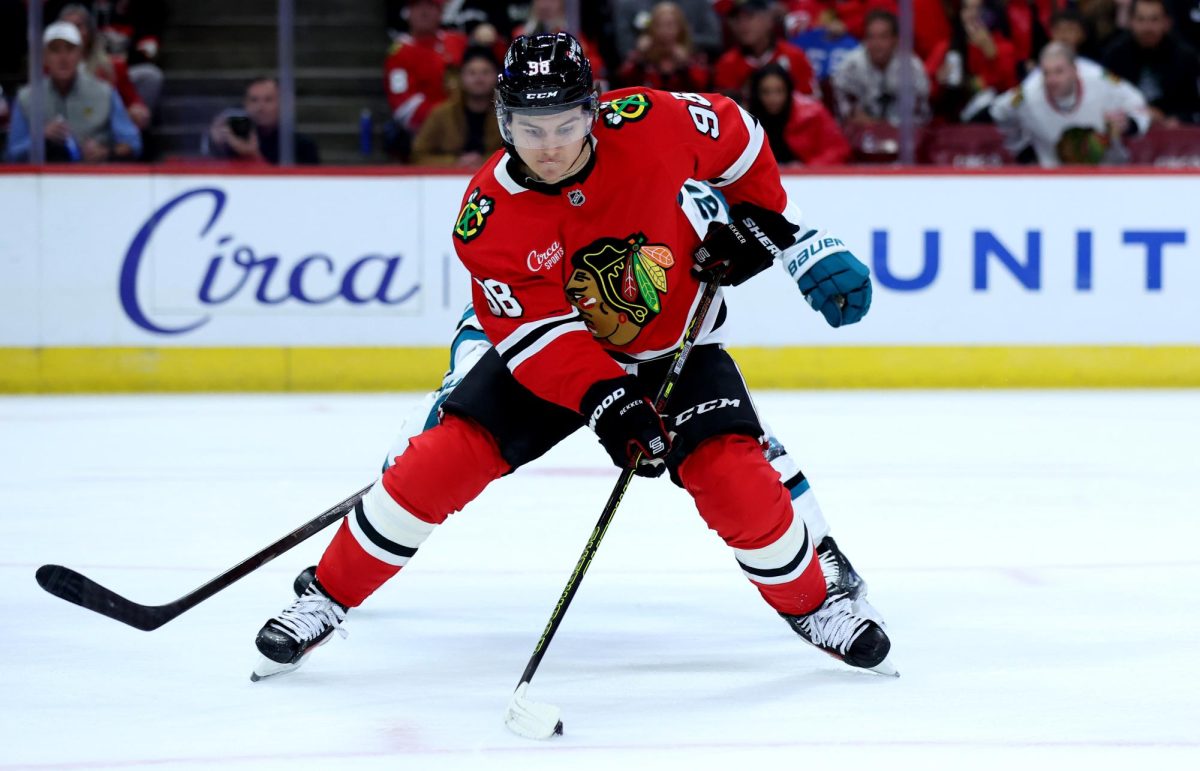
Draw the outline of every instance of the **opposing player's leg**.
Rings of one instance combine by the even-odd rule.
[[[674,435],[674,446],[667,463],[673,478],[691,494],[703,519],[732,549],[743,572],[767,602],[808,642],[856,667],[875,668],[883,664],[891,645],[885,631],[875,620],[859,613],[847,593],[829,593],[813,538],[803,518],[794,512],[791,493],[764,455],[762,447],[764,432],[744,383],[731,357],[716,345],[695,348],[688,368],[674,393],[667,424]],[[656,379],[663,364],[643,365],[638,375]]]
[[[413,437],[437,425],[439,421],[441,408],[452,392],[491,347],[476,317],[473,306],[468,303],[455,329],[455,333],[449,349],[449,366],[439,387],[425,396],[406,416],[384,460],[383,469],[387,469],[408,446]]]
[[[579,414],[540,400],[517,382],[494,351],[488,351],[442,404],[442,422],[414,437],[342,524],[318,564],[314,581],[291,606],[262,626],[255,643],[262,655],[252,680],[296,669],[313,649],[328,640],[350,609],[358,606],[406,565],[426,540],[451,513],[461,510],[494,480],[541,455],[583,424]]]
[[[786,449],[773,434],[769,425],[763,422],[767,435],[766,459],[779,474],[790,494],[794,511],[803,518],[813,540],[817,545],[817,555],[826,579],[828,592],[832,594],[847,594],[867,614],[883,625],[882,616],[866,601],[867,585],[831,536],[829,526],[809,482]]]

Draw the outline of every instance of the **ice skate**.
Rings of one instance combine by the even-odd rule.
[[[341,625],[348,609],[327,595],[318,581],[314,579],[291,605],[264,625],[257,635],[256,646],[262,655],[250,676],[254,681],[296,670],[311,651],[327,641],[335,630],[344,637],[348,634]]]
[[[294,580],[293,589],[297,597],[302,596],[315,579],[316,571],[316,565],[307,568],[300,572]]]
[[[855,601],[865,598],[867,591],[867,584],[855,570],[848,559],[841,551],[832,537],[827,536],[817,545],[816,554],[826,580],[828,594],[845,594]]]
[[[850,666],[867,669],[882,674],[896,676],[899,672],[886,660],[891,647],[890,640],[870,607],[861,601],[856,603],[848,594],[828,594],[824,603],[814,612],[804,615],[780,614],[803,639]]]

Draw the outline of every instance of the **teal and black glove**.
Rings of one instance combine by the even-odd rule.
[[[797,285],[811,307],[821,313],[829,325],[835,328],[857,322],[865,316],[870,306],[872,293],[869,269],[848,251],[842,251],[820,259],[797,280]]]

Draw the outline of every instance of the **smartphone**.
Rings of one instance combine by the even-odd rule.
[[[243,115],[233,115],[227,118],[227,123],[232,134],[242,139],[248,139],[253,128],[252,120],[247,116]]]

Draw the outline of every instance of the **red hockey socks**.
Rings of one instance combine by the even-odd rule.
[[[811,540],[801,517],[794,516],[788,491],[764,457],[760,444],[745,435],[722,435],[705,441],[683,461],[678,474],[707,524],[733,549],[740,567],[773,609],[789,615],[803,615],[816,610],[826,598],[826,583]]]
[[[509,470],[493,437],[474,422],[449,414],[440,425],[415,437],[341,525],[318,565],[317,578],[330,596],[347,607],[355,607],[400,570],[439,523],[477,497],[488,484]]]

